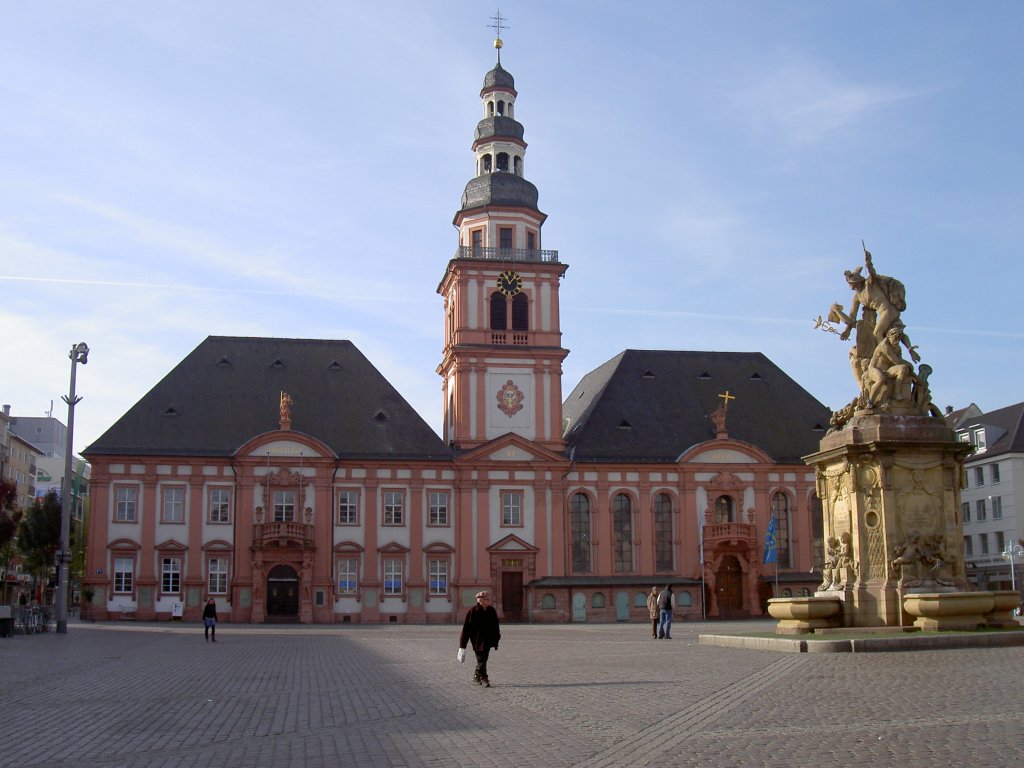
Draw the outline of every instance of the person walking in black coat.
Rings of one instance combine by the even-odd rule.
[[[204,625],[204,633],[206,640],[216,642],[215,634],[216,630],[217,615],[215,599],[210,597],[204,608],[202,616]]]
[[[473,678],[474,682],[485,687],[490,687],[487,669],[487,664],[490,648],[497,650],[500,639],[499,619],[495,610],[490,604],[490,599],[486,590],[476,594],[476,604],[467,612],[460,638],[458,660],[464,663],[466,646],[471,643],[477,660]]]

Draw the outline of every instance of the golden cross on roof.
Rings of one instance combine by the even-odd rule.
[[[727,410],[728,406],[730,400],[737,398],[731,395],[728,390],[723,394],[719,394],[718,397],[723,399],[723,410]]]

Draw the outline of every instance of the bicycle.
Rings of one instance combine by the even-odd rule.
[[[25,630],[26,634],[37,634],[43,632],[42,619],[42,612],[39,607],[33,606],[26,611],[25,622]]]

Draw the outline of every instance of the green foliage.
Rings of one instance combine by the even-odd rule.
[[[29,509],[22,520],[17,532],[17,547],[31,570],[44,574],[49,573],[54,564],[55,555],[60,545],[61,505],[57,492],[51,490],[41,500],[37,499]]]
[[[16,509],[17,490],[15,484],[9,480],[1,480],[0,485],[0,550],[6,548],[12,541],[16,533],[23,514],[21,510]]]

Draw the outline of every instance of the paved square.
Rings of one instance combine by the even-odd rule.
[[[139,768],[266,766],[766,766],[1015,765],[1024,760],[1023,648],[863,654],[791,654],[697,645],[697,633],[770,629],[771,623],[676,623],[671,641],[653,641],[646,625],[504,625],[501,647],[490,657],[491,690],[471,684],[472,665],[456,663],[458,626],[271,627],[221,624],[217,644],[205,642],[198,624],[70,623],[68,633],[0,639],[0,686],[5,720],[0,766]]]

